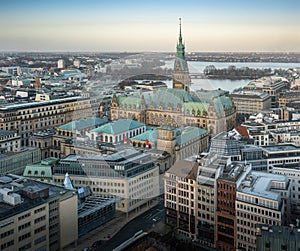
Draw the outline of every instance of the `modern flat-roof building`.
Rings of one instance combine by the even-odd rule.
[[[77,211],[77,195],[74,191],[66,189],[62,187],[51,184],[40,182],[19,176],[10,175],[0,176],[0,236],[0,250],[60,250],[71,244],[76,244],[78,237],[77,228],[78,230]]]
[[[300,146],[298,146],[291,144],[277,144],[279,145],[266,146],[260,147],[263,151],[263,158],[265,158],[267,162],[267,170],[270,171],[272,170],[272,165],[296,164],[300,162]]]
[[[300,218],[300,164],[298,163],[296,164],[276,164],[272,165],[271,172],[275,174],[285,175],[289,180],[291,188],[290,200],[291,206],[291,218],[290,222],[294,224],[296,224],[296,220]]]
[[[269,94],[265,92],[251,91],[237,91],[229,95],[233,102],[236,107],[236,110],[237,114],[248,114],[259,113],[270,108],[271,108],[271,98]]]
[[[256,237],[255,239],[256,224],[284,225],[289,218],[289,210],[290,204],[289,200],[290,196],[290,184],[287,177],[283,175],[277,175],[269,173],[258,172],[252,171],[246,176],[237,189],[236,196],[237,233],[237,246],[238,250],[256,251]]]
[[[278,99],[279,107],[284,107],[288,106],[289,103],[295,101],[299,101],[300,91],[290,91],[286,92],[281,92]]]
[[[215,214],[217,206],[216,193],[217,195],[217,180],[222,173],[223,168],[226,164],[230,162],[229,158],[220,156],[216,153],[212,152],[202,158],[199,162],[199,166],[197,176],[197,190],[198,194],[197,199],[197,238],[201,245],[205,247],[216,248],[216,221]]]
[[[271,107],[274,108],[278,107],[278,101],[280,93],[288,87],[288,80],[284,78],[272,76],[273,77],[263,77],[250,82],[247,86],[242,89],[246,90],[250,90],[259,91],[265,92],[269,94],[271,98]]]
[[[284,251],[282,250],[289,251],[300,251],[300,230],[299,226],[295,227],[294,225],[288,226],[274,226],[264,225],[258,224],[256,230],[256,250],[263,251]]]
[[[116,204],[115,206],[116,201],[114,197],[105,196],[101,195],[90,195],[85,198],[80,205],[78,209],[78,237],[80,237],[94,229],[111,220],[112,220],[115,214]],[[81,188],[80,187],[79,192]]]
[[[2,175],[10,173],[20,175],[22,175],[26,165],[40,162],[41,160],[41,152],[39,148],[27,147],[26,148],[22,148],[19,152],[13,153],[9,153],[1,154],[0,157],[0,175]]]
[[[154,163],[150,154],[140,152],[133,149],[126,149],[110,155],[104,156],[93,154],[85,154],[79,155],[73,154],[61,159],[59,163],[53,168],[53,181],[57,184],[63,184],[65,173],[68,173],[72,181],[75,188],[79,188],[85,185],[89,185],[95,194],[102,194],[113,195],[117,197],[116,208],[118,210],[127,213],[139,208],[140,206],[149,202],[159,195],[159,167]]]

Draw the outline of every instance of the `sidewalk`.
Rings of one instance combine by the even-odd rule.
[[[104,241],[109,239],[113,236],[120,231],[120,229],[133,219],[151,208],[155,206],[159,203],[159,199],[155,199],[150,206],[145,206],[140,209],[137,213],[133,213],[129,214],[128,219],[127,221],[125,213],[117,212],[116,210],[116,217],[112,220],[108,222],[88,233],[79,239],[78,240],[77,245],[76,247],[72,246],[70,246],[64,249],[66,251],[82,251],[84,248],[91,247],[93,243],[100,240],[104,240]]]

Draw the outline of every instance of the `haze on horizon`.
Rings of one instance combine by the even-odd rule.
[[[81,51],[110,52],[123,51],[132,52],[145,51],[170,52],[175,50],[176,43],[178,36],[178,18],[182,17],[183,38],[186,42],[186,52],[248,52],[252,51],[261,52],[300,52],[300,17],[298,13],[300,9],[300,1],[294,0],[255,0],[249,1],[229,0],[201,1],[193,0],[184,2],[176,0],[156,1],[141,1],[133,0],[128,2],[119,0],[105,1],[90,0],[84,1],[75,0],[71,1],[45,0],[10,0],[1,3],[0,14],[0,51]]]

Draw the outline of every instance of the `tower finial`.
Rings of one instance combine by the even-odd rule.
[[[180,30],[179,35],[179,42],[182,43],[182,38],[181,25],[181,17],[179,17],[179,26]]]

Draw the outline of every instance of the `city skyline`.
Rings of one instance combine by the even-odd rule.
[[[256,1],[247,2],[234,0],[226,1],[190,1],[183,3],[179,1],[149,2],[130,1],[126,2],[119,1],[105,2],[92,0],[86,1],[41,1],[37,2],[32,0],[24,1],[15,0],[2,3],[0,13],[0,51],[75,51],[114,52],[118,51],[137,52],[142,51],[171,52],[175,49],[178,33],[178,18],[182,17],[183,33],[183,38],[186,43],[187,52],[247,52],[251,51],[264,52],[300,52],[300,35],[299,31],[300,18],[297,12],[300,6],[299,2],[293,0],[283,1]]]

